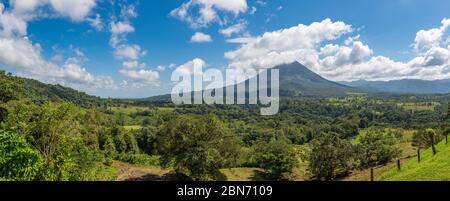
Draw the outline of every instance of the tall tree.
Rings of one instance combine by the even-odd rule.
[[[193,117],[182,116],[171,120],[165,126],[158,134],[159,153],[161,154],[161,164],[166,167],[172,165],[177,172],[186,174],[195,180],[212,180],[223,179],[223,175],[219,171],[220,168],[230,166],[235,162],[238,150],[237,143],[234,136],[228,133],[222,123],[217,117],[211,116],[201,117],[197,116]]]

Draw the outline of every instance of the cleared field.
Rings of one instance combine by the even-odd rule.
[[[404,110],[413,111],[434,111],[436,106],[439,106],[440,104],[436,102],[429,102],[427,103],[399,103],[398,105],[402,107]]]
[[[176,108],[166,107],[158,107],[158,111],[160,112],[164,112],[169,113],[174,111],[175,109]]]
[[[138,130],[142,128],[142,126],[140,125],[131,125],[129,126],[123,126],[124,129],[129,131],[134,130]]]
[[[127,107],[122,106],[120,107],[113,107],[110,109],[114,112],[116,112],[126,114],[128,115],[134,113],[148,110],[150,109],[146,107],[132,106],[125,106]]]

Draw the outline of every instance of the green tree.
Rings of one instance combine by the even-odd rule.
[[[105,164],[110,166],[112,163],[114,158],[116,157],[117,153],[114,142],[113,138],[111,136],[107,136],[105,141],[104,148],[105,160]]]
[[[361,167],[365,168],[368,167],[385,164],[392,160],[394,158],[400,156],[401,150],[395,146],[397,139],[394,133],[381,129],[369,129],[364,133],[359,135],[357,139],[358,143],[356,146],[358,157]]]
[[[137,154],[139,153],[139,149],[138,144],[135,137],[134,132],[130,131],[126,131],[128,132],[125,132],[124,136],[127,147],[126,152],[132,154]]]
[[[111,134],[112,134],[116,149],[118,153],[125,153],[127,150],[127,143],[125,139],[125,132],[126,132],[123,128],[117,127],[116,127],[112,129]]]
[[[269,171],[272,176],[276,179],[281,179],[288,175],[287,174],[291,173],[293,168],[297,165],[298,161],[295,148],[290,144],[283,140],[273,140],[267,143],[262,141],[257,143],[254,148],[253,152],[255,160],[259,167]]]
[[[90,172],[95,167],[92,162],[97,159],[96,151],[92,149],[87,149],[90,142],[86,142],[81,134],[80,117],[80,109],[72,104],[66,103],[53,103],[47,102],[39,106],[26,101],[11,101],[7,104],[8,112],[8,117],[1,125],[3,129],[20,134],[31,145],[37,150],[42,157],[43,165],[38,174],[38,180],[48,180],[52,181],[67,180],[77,180],[80,178],[86,178],[86,175],[82,175],[82,171]]]
[[[36,151],[21,137],[17,134],[9,132],[0,131],[0,178],[11,180],[26,181],[35,180],[41,166],[41,158],[37,151]]]
[[[427,129],[426,130],[426,131],[428,138],[430,144],[431,144],[433,155],[437,154],[436,153],[435,143],[436,143],[435,139],[437,135],[437,134],[433,129],[429,128]]]
[[[434,129],[428,128],[429,129],[420,130],[416,132],[413,134],[412,145],[421,148],[427,148],[431,147],[434,154],[436,153],[435,144],[443,139],[441,134],[436,132]]]
[[[238,151],[238,147],[234,137],[227,132],[222,123],[218,118],[212,116],[202,117],[197,116],[193,117],[182,116],[171,120],[165,126],[158,134],[159,153],[161,154],[161,163],[164,167],[173,166],[177,172],[186,174],[195,180],[201,180],[222,179],[223,177],[219,170],[220,168],[230,166],[235,162]]]
[[[153,127],[144,127],[137,133],[136,138],[139,148],[144,152],[148,154],[154,154],[156,153],[157,137],[157,132],[158,132],[157,128]]]
[[[337,134],[332,133],[330,134],[323,134],[319,137],[315,139],[311,142],[311,149],[308,154],[309,168],[311,172],[314,179],[321,180],[332,180],[337,177],[346,175],[352,167],[353,151],[352,146],[348,140],[344,140],[339,138]]]

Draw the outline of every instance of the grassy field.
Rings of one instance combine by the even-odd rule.
[[[434,157],[430,148],[422,153],[421,156],[421,161],[419,164],[417,158],[412,158],[404,162],[401,166],[401,171],[397,171],[396,167],[392,167],[387,171],[380,176],[379,180],[392,181],[440,181],[444,180],[446,181],[450,181],[450,145],[445,144],[445,142],[442,142],[436,146],[437,153]]]
[[[422,103],[399,103],[398,105],[402,107],[403,107],[404,110],[413,111],[434,111],[436,106],[439,106],[440,104],[436,102],[426,102]]]
[[[130,114],[142,111],[149,110],[149,108],[145,107],[134,106],[130,106],[124,107],[125,106],[122,106],[118,107],[113,107],[110,109],[114,112],[122,113],[127,115],[131,115]]]
[[[166,107],[158,107],[158,111],[160,112],[167,113],[173,112],[175,109],[176,108]]]
[[[135,106],[121,106],[119,107],[113,107],[110,109],[114,112],[121,113],[128,115],[132,114],[133,113],[145,111],[149,110],[151,109],[147,107]],[[175,110],[175,108],[167,107],[158,107],[157,110],[159,112],[165,113],[169,113]]]
[[[134,130],[138,130],[142,128],[142,126],[140,125],[131,125],[129,126],[123,126],[124,129],[129,131]]]

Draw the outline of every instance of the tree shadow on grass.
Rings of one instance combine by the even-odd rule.
[[[249,179],[252,181],[272,181],[273,179],[273,175],[269,173],[259,170],[255,170],[254,169],[253,174]]]
[[[171,172],[163,175],[149,174],[144,175],[139,177],[131,178],[126,179],[125,181],[192,181],[192,179],[186,175],[179,173]]]

